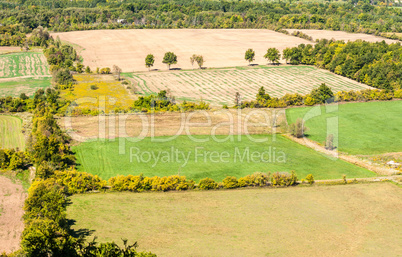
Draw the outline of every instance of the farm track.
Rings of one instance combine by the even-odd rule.
[[[397,174],[400,171],[393,169],[389,168],[385,168],[366,160],[363,160],[355,156],[351,155],[347,155],[337,151],[331,151],[311,140],[305,137],[303,138],[296,138],[289,135],[284,135],[288,138],[302,145],[306,146],[315,150],[316,151],[326,155],[332,158],[338,158],[345,161],[350,163],[367,169],[374,172],[379,175],[388,175],[388,176]]]

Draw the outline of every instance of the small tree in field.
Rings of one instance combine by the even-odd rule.
[[[252,61],[254,61],[255,53],[256,52],[252,49],[248,49],[245,53],[245,60],[246,60],[249,62],[249,66]]]
[[[333,134],[329,134],[326,139],[326,142],[325,147],[327,150],[331,150],[335,149],[335,148],[333,144],[334,137]]]
[[[292,55],[292,53],[293,53],[291,48],[287,48],[283,50],[283,57],[286,61],[286,64],[288,64],[288,60],[290,60]]]
[[[271,61],[272,64],[278,64],[280,59],[280,54],[278,49],[274,48],[270,48],[266,51],[268,52],[264,55],[265,56],[263,57],[270,61]]]
[[[193,68],[193,66],[195,61],[197,57],[197,56],[198,55],[194,54],[190,57],[190,61]]]
[[[239,108],[241,104],[241,97],[239,92],[236,92],[235,99],[235,101],[234,102],[236,107]]]
[[[86,73],[89,74],[91,73],[91,70],[89,66],[87,66],[85,70]]]
[[[204,60],[203,56],[201,55],[197,55],[195,58],[195,60],[197,63],[200,69],[202,69],[202,67],[205,61]]]
[[[122,71],[121,68],[116,65],[114,65],[113,68],[113,72],[116,76],[118,81],[120,81],[120,75]]]
[[[301,138],[304,137],[305,133],[307,130],[308,129],[304,126],[304,122],[303,119],[299,118],[298,118],[294,124],[293,122],[290,126],[290,131],[291,135],[297,138]]]
[[[172,52],[166,52],[163,59],[162,63],[167,64],[168,68],[168,70],[170,70],[170,66],[177,63],[177,56]]]
[[[150,66],[151,68],[154,64],[155,58],[154,60],[154,55],[150,54],[148,54],[145,59],[145,65],[149,70],[150,72]]]

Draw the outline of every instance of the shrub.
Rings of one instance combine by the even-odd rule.
[[[96,85],[94,84],[90,86],[91,90],[97,90],[99,87]]]
[[[295,185],[297,181],[297,177],[294,171],[292,171],[291,174],[284,172],[281,173],[277,172],[272,175],[271,182],[273,186],[288,186]]]
[[[307,175],[305,180],[311,185],[314,183],[314,178],[312,174],[309,174]]]
[[[199,183],[198,188],[200,188],[202,190],[209,190],[218,188],[218,184],[212,179],[208,178],[206,178],[202,179]]]
[[[224,188],[229,189],[235,188],[239,187],[239,183],[236,177],[230,176],[229,176],[225,178],[222,182]]]
[[[106,186],[106,181],[101,179],[97,175],[93,175],[85,172],[79,172],[75,170],[72,169],[64,171],[55,171],[54,176],[55,181],[58,185],[66,187],[69,194],[83,193],[88,191],[99,190]]]
[[[240,178],[238,182],[240,187],[253,186],[258,186],[262,187],[267,185],[269,182],[270,181],[269,174],[257,172],[251,175],[248,175],[245,177]]]
[[[398,89],[400,90],[396,90],[394,93],[394,97],[396,98],[398,98],[402,99],[402,89]]]
[[[304,120],[300,118],[298,118],[294,124],[293,122],[290,126],[290,131],[291,135],[295,137],[300,138],[304,137],[305,133],[307,130],[307,129],[304,125]]]
[[[325,149],[330,150],[336,149],[335,148],[333,144],[334,137],[333,134],[329,134],[326,139],[325,148]]]

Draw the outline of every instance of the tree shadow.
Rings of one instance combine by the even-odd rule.
[[[84,229],[71,229],[71,225],[72,226],[76,224],[76,220],[71,219],[67,219],[67,223],[70,228],[69,234],[73,237],[76,238],[84,238],[92,235],[95,231],[96,230]]]
[[[159,69],[152,69],[149,71],[159,71]]]
[[[170,70],[183,70],[180,68],[170,68]]]
[[[259,66],[259,64],[250,64],[248,65],[253,67],[254,66]]]

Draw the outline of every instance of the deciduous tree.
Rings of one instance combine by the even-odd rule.
[[[167,64],[168,68],[168,70],[170,70],[170,66],[177,63],[177,56],[172,52],[166,52],[163,59],[162,63]]]
[[[151,68],[154,64],[155,59],[153,54],[148,54],[145,59],[145,65],[149,70],[150,72],[150,66]]]
[[[251,62],[254,61],[255,57],[255,52],[254,50],[250,48],[251,49],[248,49],[245,53],[245,61],[246,59],[249,63],[249,66]]]

